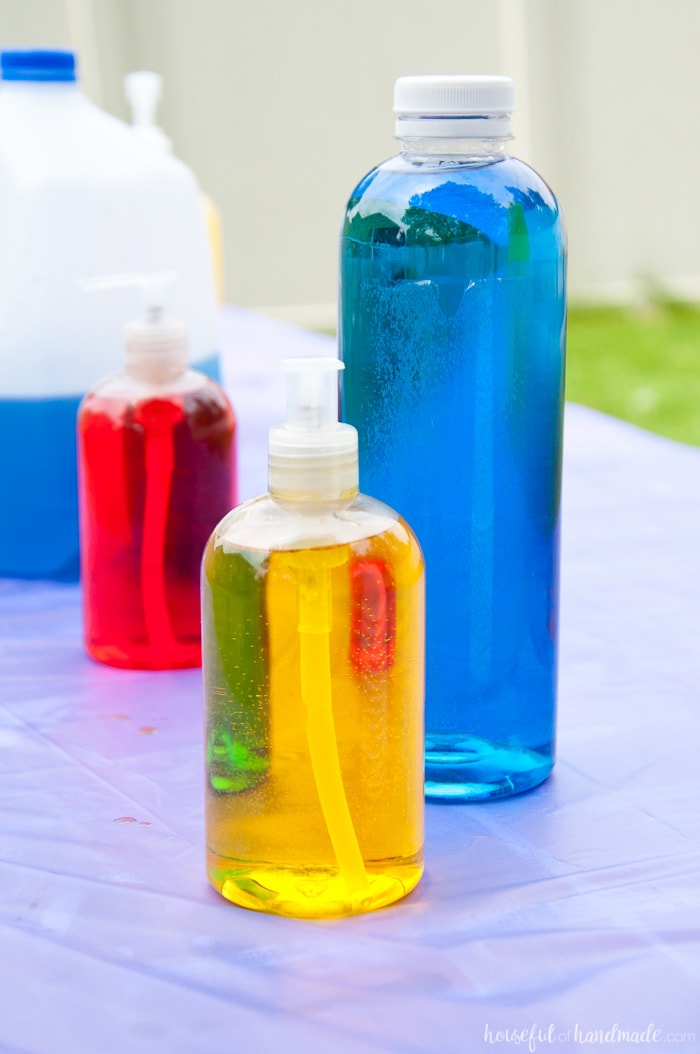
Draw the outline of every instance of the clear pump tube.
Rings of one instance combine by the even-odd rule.
[[[329,570],[348,561],[342,549],[314,549],[302,551],[289,559],[297,574],[297,603],[300,658],[301,701],[306,713],[306,725],[310,757],[322,811],[341,875],[349,893],[356,894],[368,885],[362,857],[345,794],[334,725],[330,649],[331,614]],[[349,484],[356,491],[357,435],[355,429],[338,423],[338,400],[337,377],[342,364],[337,359],[323,358],[286,359],[282,366],[286,376],[287,424],[272,430],[270,447],[276,456],[272,493],[293,494],[304,479],[304,490],[331,500],[342,497],[347,486],[336,475],[337,461],[346,466],[349,451],[355,463],[355,473],[349,475]]]
[[[368,888],[368,879],[348,804],[340,765],[333,712],[330,641],[331,623],[330,569],[347,563],[346,551],[318,549],[296,554],[290,561],[297,573],[301,700],[306,712],[306,726],[310,757],[322,812],[341,876],[350,895],[355,895]]]

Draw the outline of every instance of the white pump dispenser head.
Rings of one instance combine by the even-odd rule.
[[[286,375],[287,403],[287,423],[271,429],[269,435],[269,491],[274,497],[297,501],[334,501],[352,499],[358,492],[358,441],[356,428],[338,421],[338,371],[345,366],[340,360],[328,357],[301,357],[283,360],[282,367]]]
[[[166,289],[175,279],[175,272],[145,273],[118,274],[90,279],[80,283],[82,288],[89,291],[128,287],[141,288],[143,296],[143,308],[142,317],[129,323],[125,329],[125,354],[124,361],[127,372],[139,380],[156,384],[171,381],[182,375],[187,368],[187,332],[183,323],[169,317],[166,312]]]
[[[172,153],[172,142],[156,122],[156,114],[162,91],[162,77],[158,73],[151,71],[134,71],[125,75],[124,80],[125,95],[131,109],[133,130],[143,141],[164,153]]]

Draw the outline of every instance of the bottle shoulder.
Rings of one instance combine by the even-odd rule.
[[[21,176],[31,177],[30,183],[37,193],[44,193],[47,179],[59,176],[68,187],[75,182],[86,192],[95,180],[99,184],[129,183],[146,178],[169,182],[182,182],[184,175],[194,185],[194,177],[184,164],[173,156],[154,151],[141,142],[130,125],[104,110],[87,97],[77,84],[12,82],[0,85],[0,128],[3,134],[0,144],[0,159]]]
[[[96,384],[87,395],[86,399],[93,397],[118,400],[126,402],[135,402],[145,399],[176,397],[195,392],[207,393],[226,401],[226,395],[217,383],[204,374],[192,369],[187,369],[178,377],[160,383],[156,383],[140,379],[125,371],[112,374]]]
[[[408,193],[412,181],[427,180],[437,184],[451,179],[466,185],[495,184],[500,182],[521,185],[547,186],[546,182],[533,167],[513,155],[507,153],[475,157],[459,154],[420,154],[398,153],[378,164],[361,179],[355,188],[350,199],[361,197],[372,188],[389,182],[393,185],[405,184]]]
[[[108,376],[87,393],[80,404],[79,413],[83,418],[92,412],[104,413],[113,417],[118,417],[143,403],[153,400],[176,403],[188,415],[196,414],[204,408],[209,416],[218,414],[236,419],[233,410],[226,394],[217,382],[199,371],[188,369],[175,379],[159,383],[141,380],[124,371]]]
[[[342,232],[344,238],[360,242],[377,240],[376,230],[384,231],[379,240],[387,240],[389,228],[395,229],[397,244],[407,235],[409,241],[442,241],[440,228],[426,223],[429,217],[436,215],[476,227],[497,241],[505,239],[508,225],[502,222],[517,207],[528,222],[534,223],[539,228],[561,226],[561,215],[557,199],[544,179],[526,163],[508,155],[476,164],[459,157],[415,157],[401,154],[387,160],[368,173],[354,190],[347,204]],[[450,226],[447,239],[452,241],[455,233]]]
[[[216,527],[210,540],[210,546],[228,551],[293,551],[356,543],[380,534],[392,534],[400,543],[417,542],[411,529],[395,510],[373,498],[360,494],[351,504],[341,507],[330,504],[300,503],[294,504],[278,501],[268,494],[247,501],[233,509]]]

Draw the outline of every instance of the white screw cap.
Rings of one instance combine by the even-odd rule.
[[[397,136],[491,137],[508,138],[511,134],[510,114],[514,108],[514,86],[511,77],[499,75],[426,75],[399,77],[395,84],[394,97],[394,111],[397,116]]]

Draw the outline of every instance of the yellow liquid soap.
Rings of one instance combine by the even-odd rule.
[[[236,509],[210,539],[203,561],[203,624],[207,762],[206,801],[207,870],[212,885],[228,900],[250,909],[304,918],[329,918],[374,910],[398,900],[417,886],[423,872],[423,784],[424,602],[422,553],[409,527],[386,507],[362,496],[351,507],[329,517],[342,544],[321,544],[322,530],[304,547],[257,549],[236,544]],[[245,515],[263,521],[275,512],[268,497]]]

